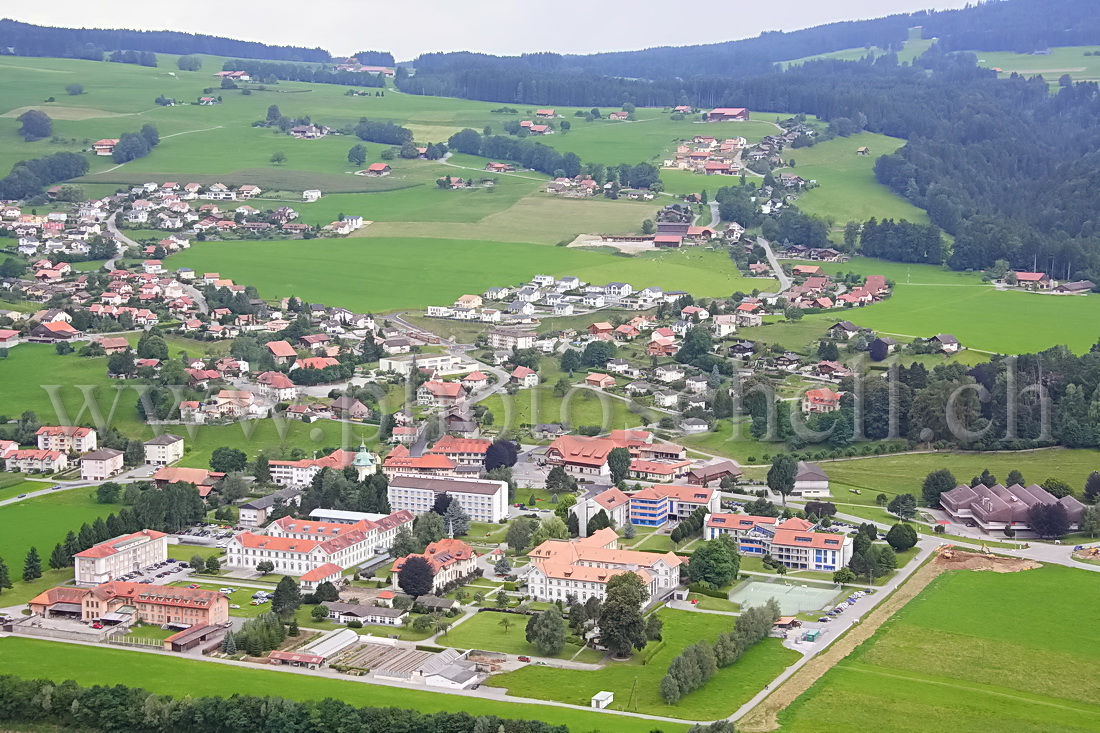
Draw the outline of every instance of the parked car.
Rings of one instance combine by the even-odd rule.
[[[531,662],[531,661],[530,657],[526,656],[519,656],[517,661],[524,662]]]

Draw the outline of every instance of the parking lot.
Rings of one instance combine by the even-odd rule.
[[[148,584],[166,585],[185,580],[193,570],[187,562],[170,558],[164,562],[149,566],[139,571],[134,571],[113,579],[114,580]]]
[[[229,539],[245,529],[212,524],[190,528],[174,535],[182,544],[187,545],[215,546],[221,548],[227,547]]]

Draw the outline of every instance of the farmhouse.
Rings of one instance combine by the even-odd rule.
[[[741,121],[746,121],[750,119],[749,111],[744,108],[716,108],[705,114],[705,121],[710,122]]]
[[[120,139],[100,139],[93,143],[92,147],[95,154],[101,156],[107,156],[112,155],[115,147],[118,143]]]
[[[1048,290],[1052,288],[1053,283],[1049,276],[1045,273],[1035,272],[1014,272],[1016,279],[1019,286],[1039,290]]]
[[[387,164],[383,163],[373,163],[365,169],[367,176],[377,177],[390,175],[392,171],[391,167]]]

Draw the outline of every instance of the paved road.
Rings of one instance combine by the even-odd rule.
[[[118,229],[116,221],[119,211],[115,211],[106,221],[108,231],[120,242],[120,250],[123,245],[141,248],[143,245],[133,240],[124,234]],[[192,299],[200,313],[205,314],[209,312],[209,308],[205,298],[199,290],[192,286],[182,283],[184,293]],[[106,262],[104,268],[109,271],[115,269],[117,260],[121,257],[121,251],[117,256]]]
[[[780,284],[780,289],[773,295],[780,295],[791,287],[792,281],[790,277],[786,275],[773,251],[770,243],[762,237],[757,237],[757,244],[765,250],[766,256],[773,271]]]
[[[43,479],[27,477],[23,480],[45,484],[43,489],[26,492],[25,494],[0,501],[0,506],[18,503],[36,497],[57,492],[82,488],[90,488],[99,486],[103,482],[78,480],[68,481],[59,481],[55,479]],[[126,484],[147,479],[158,468],[155,466],[143,465],[113,477],[111,481],[121,484]]]

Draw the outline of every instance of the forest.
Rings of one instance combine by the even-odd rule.
[[[143,31],[120,29],[78,29],[41,26],[0,18],[0,54],[36,57],[52,57],[103,60],[104,54],[117,50],[145,51],[176,54],[194,54],[199,53],[224,56],[310,62],[327,62],[332,57],[323,49],[272,45],[208,35],[168,31]]]
[[[253,81],[271,84],[283,80],[317,83],[328,83],[349,86],[381,88],[385,86],[385,80],[381,74],[347,71],[341,71],[330,67],[240,59],[228,59],[223,66],[224,71],[247,71]]]

